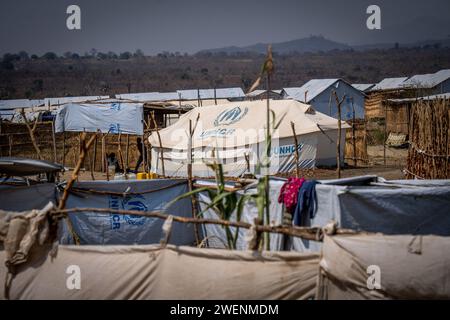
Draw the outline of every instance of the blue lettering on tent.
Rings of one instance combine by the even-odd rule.
[[[112,103],[110,108],[111,110],[120,111],[121,109],[121,104],[119,103]]]
[[[109,132],[115,134],[120,133],[120,124],[118,123],[114,123],[116,124],[110,124],[109,128]]]
[[[121,197],[110,195],[109,198],[109,206],[111,209],[118,210],[124,210],[147,211],[148,208],[145,202],[145,197],[142,195],[135,195],[131,196]],[[134,215],[127,215],[111,214],[111,229],[116,230],[121,228],[121,223],[126,223],[130,225],[138,226],[144,224],[146,218],[142,216]]]
[[[295,151],[295,145],[291,144],[293,145],[285,145],[273,148],[272,149],[272,153],[273,155],[284,156],[290,155],[294,153]],[[298,148],[299,153],[302,149],[303,145],[299,143]]]

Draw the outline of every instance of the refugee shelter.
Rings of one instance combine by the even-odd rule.
[[[333,93],[335,91],[340,101],[344,98],[343,102],[341,105],[341,120],[349,120],[354,118],[359,119],[364,118],[364,108],[365,94],[361,91],[357,89],[343,79],[312,79],[300,87],[283,88],[282,95],[285,99],[289,98],[312,105],[316,111],[320,112],[329,116],[336,118],[338,117],[337,103]]]
[[[215,173],[206,165],[215,161],[221,162],[226,176],[239,176],[247,172],[258,173],[258,166],[265,152],[266,130],[266,101],[244,101],[200,108],[195,108],[182,116],[176,124],[154,133],[148,138],[152,148],[151,169],[161,174],[164,165],[165,175],[174,176],[186,176],[190,149],[193,155],[192,168],[194,176],[210,177]],[[293,122],[298,140],[299,162],[300,168],[312,168],[316,166],[335,166],[338,130],[337,120],[319,112],[309,105],[293,100],[270,100],[270,107],[273,112],[271,117],[275,123],[280,122],[279,128],[273,131],[271,145],[271,174],[292,171],[295,167],[295,140],[290,122]],[[343,151],[345,139],[345,131],[341,137],[341,147]],[[348,124],[342,123],[342,129],[348,128]],[[193,131],[191,140],[189,128]]]

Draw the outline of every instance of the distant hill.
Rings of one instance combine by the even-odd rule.
[[[272,43],[272,51],[281,54],[298,53],[313,52],[311,53],[321,52],[325,52],[337,49],[340,50],[352,49],[349,45],[337,42],[327,39],[322,36],[311,36],[311,37],[276,43]],[[212,53],[225,52],[228,54],[243,52],[247,52],[266,53],[268,44],[266,43],[260,43],[252,45],[240,47],[234,46],[203,50],[198,53],[204,53],[208,52]]]
[[[330,40],[322,36],[310,36],[310,37],[272,44],[273,52],[276,52],[280,54],[303,53],[309,52],[313,53],[322,52],[326,52],[334,50],[348,50],[353,49],[359,51],[363,51],[377,49],[387,49],[394,48],[397,44],[394,42],[386,42],[361,45],[349,45]],[[267,43],[260,43],[252,45],[239,47],[237,46],[233,46],[211,49],[200,50],[198,53],[217,53],[222,52],[230,54],[249,52],[260,53],[265,53],[268,45]],[[450,47],[450,38],[445,39],[427,40],[406,43],[398,43],[398,46],[403,48],[422,47]]]

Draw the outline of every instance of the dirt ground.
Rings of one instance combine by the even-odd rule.
[[[364,166],[352,167],[346,166],[341,171],[341,176],[342,178],[366,175],[376,175],[388,179],[404,179],[403,168],[405,167],[408,149],[386,148],[386,165],[384,165],[384,153],[383,146],[368,146],[369,163]],[[337,173],[335,168],[319,168],[315,169],[301,170],[301,176],[311,179],[333,179],[337,178]],[[82,170],[79,175],[79,181],[93,181],[90,171]],[[94,180],[106,180],[107,178],[106,173],[98,172],[94,172]],[[62,179],[68,180],[72,174],[71,169],[63,174]],[[281,175],[285,177],[290,175]]]

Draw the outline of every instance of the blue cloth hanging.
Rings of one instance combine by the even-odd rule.
[[[294,225],[298,226],[302,225],[302,217],[306,214],[310,219],[314,218],[316,210],[317,202],[315,188],[317,181],[315,180],[306,180],[302,185],[299,191],[298,195],[298,199],[294,214]]]

